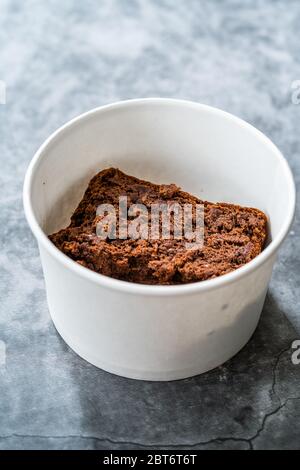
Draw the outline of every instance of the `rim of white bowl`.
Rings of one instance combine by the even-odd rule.
[[[23,201],[25,214],[29,225],[38,242],[59,262],[68,269],[98,285],[127,293],[154,296],[167,296],[191,294],[218,288],[234,282],[255,270],[273,255],[287,236],[294,218],[296,199],[296,191],[293,176],[287,161],[277,147],[266,135],[244,120],[223,110],[208,105],[186,100],[154,97],[156,98],[144,98],[121,101],[95,108],[72,119],[51,134],[38,149],[30,163],[26,172],[23,190]],[[95,272],[80,265],[60,251],[49,239],[40,226],[36,219],[31,201],[31,194],[32,182],[44,152],[47,147],[58,137],[68,129],[81,121],[88,119],[94,114],[117,108],[143,105],[147,103],[158,104],[163,103],[170,106],[178,105],[195,108],[200,108],[233,121],[251,132],[266,145],[271,148],[275,157],[280,163],[288,183],[288,196],[289,204],[284,222],[278,234],[262,252],[251,261],[239,268],[231,272],[215,278],[186,284],[174,285],[148,285],[119,280]]]

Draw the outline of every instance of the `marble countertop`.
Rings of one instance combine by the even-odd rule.
[[[291,359],[291,342],[300,338],[300,256],[299,205],[294,225],[277,261],[259,326],[250,342],[239,354],[223,366],[201,376],[182,381],[166,383],[139,382],[110,375],[86,363],[70,350],[56,332],[49,316],[41,267],[37,246],[24,218],[22,203],[22,187],[25,170],[36,149],[51,132],[71,118],[93,107],[123,99],[152,96],[184,98],[217,106],[244,118],[267,134],[280,148],[288,160],[298,184],[300,177],[300,105],[292,103],[292,83],[300,78],[300,5],[298,1],[272,0],[245,2],[241,0],[203,1],[159,0],[110,0],[78,2],[53,0],[48,2],[0,0],[0,79],[6,83],[6,104],[0,104],[0,383],[0,449],[133,449],[219,449],[300,448],[300,365],[293,365]]]

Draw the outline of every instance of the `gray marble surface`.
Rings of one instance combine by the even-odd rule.
[[[280,252],[259,326],[250,342],[235,358],[216,370],[192,379],[168,383],[140,382],[117,377],[96,369],[76,356],[59,337],[51,322],[47,308],[44,284],[37,246],[24,218],[21,195],[25,170],[36,149],[52,131],[69,119],[93,107],[122,99],[152,96],[184,98],[214,105],[238,115],[261,129],[278,145],[288,159],[298,185],[300,176],[300,105],[291,103],[292,82],[300,78],[300,4],[298,0],[243,0],[202,1],[160,0],[40,1],[0,0],[0,77],[7,85],[6,105],[0,105],[0,297],[0,449],[73,449],[127,449],[138,448],[197,449],[300,448],[300,367],[291,363],[291,342],[300,337],[299,288],[300,280],[300,254],[299,209],[290,235]]]

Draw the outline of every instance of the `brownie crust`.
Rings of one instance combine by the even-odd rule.
[[[70,225],[49,237],[58,249],[79,264],[98,273],[118,279],[142,284],[163,285],[182,284],[211,279],[230,272],[244,265],[257,256],[263,249],[267,236],[267,217],[261,210],[224,203],[214,203],[203,201],[183,191],[174,184],[158,185],[127,175],[118,169],[110,168],[101,171],[92,178],[82,200],[72,216]],[[143,204],[150,210],[152,204],[165,202],[182,204],[204,204],[204,243],[201,249],[187,249],[185,241],[176,238],[155,240],[147,239],[99,239],[96,232],[98,218],[96,212],[99,204],[113,204],[118,215],[120,196],[127,196],[128,204]]]

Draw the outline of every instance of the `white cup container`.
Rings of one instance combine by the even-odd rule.
[[[251,337],[258,323],[278,249],[289,231],[295,208],[295,189],[292,175],[285,159],[272,142],[255,128],[240,119],[218,109],[186,101],[154,98],[121,102],[95,109],[72,120],[49,137],[36,153],[27,171],[24,186],[24,207],[28,222],[38,242],[45,279],[49,309],[57,330],[71,348],[89,362],[112,373],[136,379],[157,380],[169,380],[180,379],[202,373],[220,365],[237,353]],[[246,265],[228,274],[211,280],[176,286],[149,286],[117,280],[98,274],[77,264],[62,253],[49,240],[46,235],[66,226],[91,177],[99,171],[110,166],[118,167],[126,173],[157,183],[176,183],[185,190],[206,200],[236,203],[261,209],[269,218],[270,241],[262,253]]]

